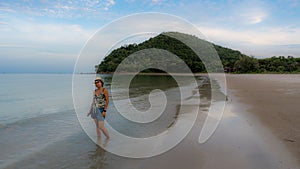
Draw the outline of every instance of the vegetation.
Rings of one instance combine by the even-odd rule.
[[[300,58],[295,58],[291,56],[286,57],[282,56],[278,57],[274,56],[270,58],[259,59],[242,54],[240,51],[234,50],[210,43],[206,41],[200,39],[194,36],[180,33],[176,32],[169,32],[167,33],[163,33],[144,42],[139,44],[132,44],[126,45],[114,50],[107,56],[104,59],[100,64],[95,66],[96,72],[99,73],[103,73],[114,72],[119,64],[127,57],[132,54],[141,50],[146,49],[154,48],[159,49],[163,49],[172,53],[176,55],[184,61],[188,65],[192,72],[196,73],[201,72],[206,72],[205,66],[200,59],[191,48],[186,45],[182,42],[169,35],[175,35],[180,37],[191,41],[200,44],[204,50],[207,48],[207,43],[214,47],[221,60],[225,72],[246,73],[291,73],[300,72]],[[160,72],[159,70],[155,69],[148,69],[147,72]],[[176,66],[176,62],[169,66],[173,66],[175,73]],[[204,53],[205,56],[210,54]]]
[[[289,73],[293,73],[300,72],[300,58],[295,58],[291,56],[286,57],[282,56],[280,56],[278,57],[274,56],[270,58],[261,59],[257,59],[259,64],[259,68],[258,68],[257,72],[264,73],[270,72]]]

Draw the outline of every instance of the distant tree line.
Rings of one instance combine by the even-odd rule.
[[[114,50],[107,56],[104,59],[100,64],[95,66],[95,71],[98,73],[107,73],[114,72],[119,64],[128,56],[138,51],[145,49],[153,48],[162,49],[166,50],[178,56],[188,65],[192,72],[197,73],[206,72],[205,66],[200,59],[191,48],[186,45],[182,42],[163,33],[159,35],[139,44],[132,44],[126,45]],[[283,56],[259,59],[242,54],[240,51],[234,50],[217,45],[212,44],[219,56],[223,66],[225,72],[238,73],[296,73],[300,72],[300,58],[295,58],[291,56],[285,57]],[[190,38],[196,38],[195,36],[180,33],[176,32],[176,34]],[[160,72],[159,70],[155,69],[149,69],[145,72]],[[208,42],[197,38],[201,43],[210,43]],[[172,66],[175,68],[177,63],[174,63]]]

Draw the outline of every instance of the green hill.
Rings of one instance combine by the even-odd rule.
[[[165,32],[167,33],[162,33],[155,37],[149,39],[139,44],[132,44],[126,45],[114,50],[107,56],[104,59],[100,64],[95,66],[97,73],[103,73],[114,72],[119,64],[127,57],[132,54],[138,51],[145,49],[153,48],[162,49],[166,50],[176,55],[184,61],[188,65],[192,72],[196,73],[201,72],[206,72],[204,65],[200,59],[191,48],[186,45],[181,41],[177,40],[179,38],[173,38],[175,36],[185,40],[193,44],[197,43],[197,48],[201,47],[200,51],[207,51],[208,46],[213,46],[215,49],[221,60],[224,70],[230,72],[234,71],[242,73],[256,72],[277,71],[295,71],[300,70],[299,65],[299,59],[295,59],[290,56],[284,60],[281,56],[278,64],[278,59],[273,57],[272,56],[273,60],[271,58],[265,59],[257,59],[244,55],[240,51],[234,50],[217,45],[211,43],[198,38],[195,36],[181,33],[177,32]],[[271,70],[267,68],[275,58],[276,62],[276,66],[281,68],[277,69],[274,65]],[[153,70],[146,70],[149,72],[161,72],[155,69]],[[207,53],[203,53],[203,55],[210,55],[211,50]],[[207,59],[207,63],[214,62]],[[174,63],[174,71],[176,67],[176,63]],[[284,61],[284,63],[280,63],[280,61]],[[204,57],[209,59],[209,56]]]

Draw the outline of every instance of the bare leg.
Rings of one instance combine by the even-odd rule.
[[[104,126],[104,121],[98,121],[98,128],[103,132],[107,139],[111,138],[110,137],[109,134],[107,130]]]
[[[101,130],[99,130],[99,124],[97,119],[96,118],[94,119],[96,126],[96,131],[98,140],[99,139],[101,139]]]

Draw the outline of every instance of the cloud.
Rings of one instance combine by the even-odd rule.
[[[275,55],[289,55],[300,56],[300,48],[296,49],[290,47],[295,45],[292,44],[300,44],[300,28],[279,27],[275,28],[269,28],[246,30],[237,30],[220,28],[212,27],[207,27],[199,26],[199,30],[211,41],[214,43],[242,51],[243,52],[248,55],[263,56],[267,57]]]
[[[33,46],[27,45],[23,45],[9,44],[2,43],[1,45],[0,43],[0,48],[36,48]]]
[[[1,22],[0,20],[0,25],[8,25],[8,22]]]
[[[64,5],[60,4],[54,5],[54,8],[59,9],[60,9],[68,11],[79,9],[77,7],[73,6]]]
[[[230,10],[233,17],[234,18],[236,19],[236,23],[237,22],[247,25],[257,24],[263,22],[268,17],[270,9],[271,10],[272,9],[271,4],[266,1],[260,1],[254,0],[252,1],[242,1],[231,4],[231,5],[228,10]]]
[[[40,65],[39,61],[43,61],[45,65],[47,62],[42,60],[48,60],[49,65],[58,62],[62,65],[66,64],[71,69],[70,65],[73,64],[80,51],[86,42],[95,31],[96,30],[82,28],[80,25],[73,24],[51,23],[46,23],[34,21],[27,22],[29,21],[14,20],[13,22],[10,22],[6,29],[0,31],[0,37],[1,35],[0,44],[0,54],[2,61],[5,61],[5,58],[13,58],[18,62],[26,60],[30,60],[32,62],[31,65]],[[63,65],[60,69],[64,69]]]
[[[108,0],[108,1],[110,5],[114,5],[115,3],[115,1],[113,0]]]
[[[13,2],[5,3],[5,8],[0,8],[0,11],[9,12],[16,12],[29,15],[36,16],[44,16],[60,18],[67,18],[94,17],[103,12],[108,10],[115,4],[115,0],[101,0],[93,1],[89,0],[67,1],[54,0],[52,1],[37,1],[33,2],[27,1]]]
[[[242,19],[243,19],[245,24],[256,24],[262,22],[267,16],[266,12],[259,8],[251,8],[253,9],[248,9],[248,10],[243,12],[241,15]]]
[[[109,8],[115,4],[115,1],[113,0],[107,0],[107,3],[105,5],[104,10],[109,10]]]
[[[164,0],[151,0],[152,3],[155,4],[162,2]]]
[[[1,29],[0,34],[1,37],[0,42],[0,61],[2,65],[12,65],[1,68],[1,71],[8,72],[17,70],[18,72],[27,71],[38,72],[42,71],[49,72],[71,72],[76,59],[81,49],[90,36],[96,31],[83,29],[80,25],[56,23],[55,24],[38,22],[29,22],[16,20],[8,24],[6,29]],[[17,67],[16,68],[16,64],[21,66]]]
[[[32,21],[28,22],[28,21],[15,20],[7,24],[7,28],[0,32],[1,36],[1,41],[7,40],[5,41],[22,42],[30,43],[47,44],[51,43],[54,44],[61,44],[68,45],[76,44],[79,42],[86,41],[93,32],[93,30],[84,30],[80,25],[72,24],[55,24]]]
[[[0,11],[5,12],[15,13],[16,11],[10,8],[0,8]]]
[[[200,31],[202,32],[210,38],[216,41],[220,41],[238,43],[248,44],[259,45],[273,45],[292,44],[296,44],[300,43],[300,29],[298,28],[290,28],[286,27],[270,28],[259,29],[245,30],[237,30],[220,28],[212,27],[207,27],[199,26]]]

